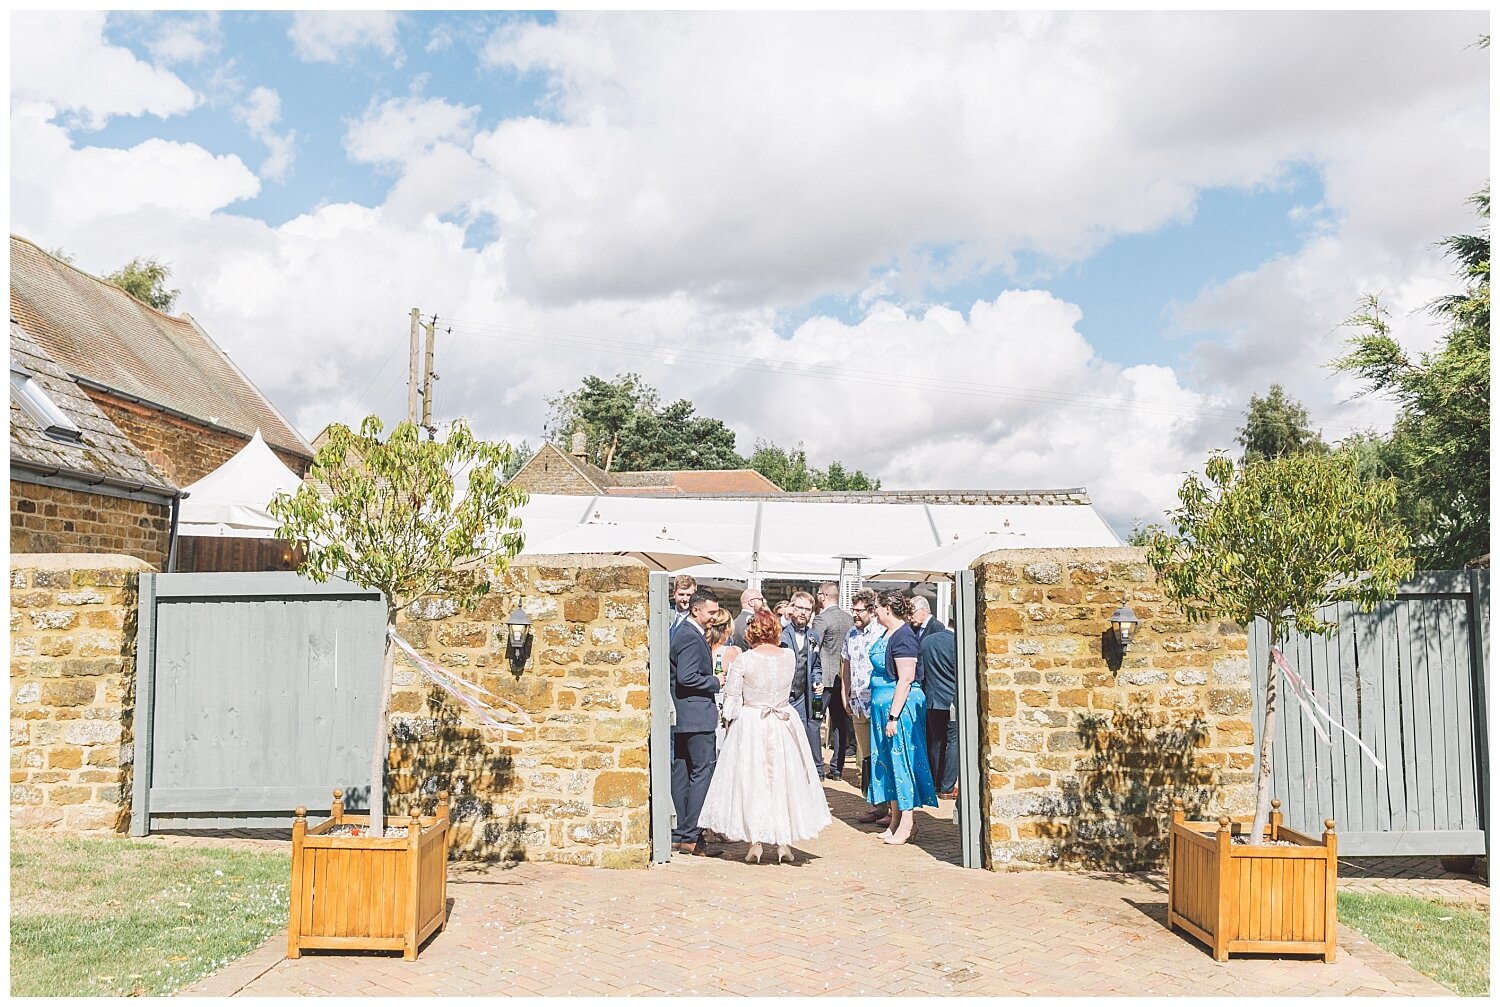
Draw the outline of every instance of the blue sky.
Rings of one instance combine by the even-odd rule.
[[[1392,410],[1328,371],[1343,320],[1366,292],[1380,292],[1414,349],[1436,338],[1417,310],[1452,281],[1432,242],[1473,224],[1464,201],[1488,176],[1488,56],[1471,45],[1489,27],[1485,14],[1102,14],[804,15],[201,12],[21,15],[12,20],[12,229],[102,274],[137,254],[169,261],[182,302],[309,437],[330,420],[355,421],[392,379],[381,412],[399,418],[399,361],[371,382],[403,344],[411,306],[447,319],[439,415],[467,417],[488,436],[537,439],[550,397],[590,374],[636,369],[668,398],[687,397],[752,441],[804,442],[816,465],[837,458],[898,486],[1088,486],[1117,527],[1160,513],[1183,472],[1232,439],[1247,398],[1280,381],[1332,432],[1388,424]]]

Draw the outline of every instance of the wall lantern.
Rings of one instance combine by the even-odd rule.
[[[1127,652],[1133,639],[1134,632],[1139,623],[1138,618],[1123,600],[1121,604],[1110,617],[1110,625],[1121,654]]]
[[[513,661],[523,659],[530,633],[531,621],[524,609],[518,604],[507,619],[505,624],[507,628],[507,653]]]

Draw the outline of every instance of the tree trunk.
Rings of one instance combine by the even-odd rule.
[[[388,736],[388,716],[391,696],[393,689],[395,650],[391,637],[395,627],[395,610],[389,610],[385,642],[383,672],[378,713],[376,720],[376,734],[372,751],[370,804],[370,836],[377,837],[383,836],[384,816],[384,779],[386,764]]]
[[[1249,841],[1251,845],[1262,845],[1265,828],[1269,824],[1271,810],[1273,746],[1277,706],[1277,669],[1273,653],[1281,639],[1280,624],[1272,622],[1269,627],[1266,676],[1265,683],[1265,704],[1256,791],[1256,809]]]

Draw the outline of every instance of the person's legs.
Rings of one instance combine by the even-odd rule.
[[[688,742],[689,735],[675,732],[672,733],[673,749],[671,784],[672,800],[677,820],[671,834],[673,843],[688,841],[684,838],[684,827],[687,818],[686,814],[689,787]]]
[[[825,692],[827,699],[825,718],[828,726],[828,743],[831,753],[829,760],[830,775],[841,778],[845,761],[845,753],[848,746],[851,723],[849,714],[844,710],[840,696],[840,678],[836,675],[831,690]]]
[[[945,758],[947,750],[946,741],[949,718],[949,710],[945,707],[938,709],[927,709],[926,714],[926,755],[933,781],[942,781],[946,771]]]
[[[682,736],[685,740],[687,779],[685,807],[679,814],[679,827],[683,837],[681,842],[699,843],[702,831],[698,824],[698,818],[708,790],[716,760],[713,731],[690,733]]]
[[[800,699],[793,701],[789,704],[801,720],[809,745],[817,773],[820,778],[824,775],[825,769],[821,741],[819,734],[820,720],[814,719],[810,716],[810,698],[805,696]]]
[[[959,749],[958,726],[955,719],[950,718],[946,730],[946,752],[944,762],[944,770],[941,780],[941,790],[946,793],[954,792],[958,784],[959,772]]]

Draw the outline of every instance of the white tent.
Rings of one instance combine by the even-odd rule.
[[[866,575],[955,541],[994,532],[1013,549],[1120,546],[1120,540],[1089,503],[1047,504],[942,505],[778,500],[773,494],[761,500],[611,496],[534,495],[520,511],[527,553],[548,553],[547,541],[584,522],[611,522],[639,538],[643,550],[661,533],[678,538],[755,578],[830,579],[839,575],[838,553],[860,553],[870,557],[861,563]],[[693,567],[694,574],[738,579],[733,572]]]
[[[707,551],[686,543],[662,530],[644,541],[638,528],[627,528],[612,522],[590,521],[573,527],[543,541],[528,540],[528,554],[599,554],[628,556],[640,560],[653,570],[672,572],[716,563],[717,558]]]
[[[278,523],[266,509],[278,491],[295,492],[302,480],[276,456],[266,444],[257,430],[248,444],[222,466],[185,488],[189,496],[182,502],[178,533],[189,536],[272,538]]]

